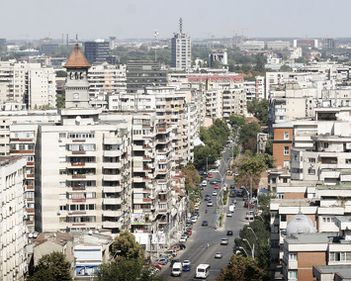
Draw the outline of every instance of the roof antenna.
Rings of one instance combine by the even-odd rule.
[[[183,31],[183,22],[181,17],[179,20],[179,30],[181,34]]]

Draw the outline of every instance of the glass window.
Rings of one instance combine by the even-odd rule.
[[[284,155],[289,155],[289,146],[284,146]]]

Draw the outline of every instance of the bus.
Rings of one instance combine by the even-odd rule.
[[[196,269],[196,273],[195,277],[198,278],[206,279],[207,278],[209,274],[210,266],[209,264],[199,264]]]

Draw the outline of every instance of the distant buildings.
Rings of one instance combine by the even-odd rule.
[[[31,109],[47,107],[56,107],[56,95],[55,72],[53,68],[47,67],[43,67],[38,63],[33,63],[9,61],[0,62],[0,104],[13,103],[24,104],[27,108]]]
[[[142,60],[129,60],[127,64],[127,91],[130,93],[135,93],[139,90],[143,91],[145,87],[150,86],[166,86],[168,78],[167,71],[166,69],[162,68],[160,64],[156,62],[152,61]]]
[[[192,59],[191,56],[191,39],[189,35],[183,32],[183,25],[182,20],[180,17],[179,24],[179,32],[173,35],[175,36],[171,39],[171,67],[181,70],[187,70],[191,68]]]
[[[90,64],[100,64],[106,62],[110,54],[110,43],[107,41],[102,40],[98,39],[99,40],[84,42],[84,53]]]
[[[225,50],[222,51],[218,50],[219,51],[214,51],[209,54],[208,63],[210,68],[213,68],[217,62],[219,65],[226,66],[228,65],[228,58],[227,51]]]

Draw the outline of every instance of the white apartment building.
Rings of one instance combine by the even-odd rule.
[[[19,157],[11,156],[13,157],[0,157],[0,197],[1,201],[0,234],[1,247],[0,252],[0,279],[4,281],[25,280],[25,275],[27,272],[27,259],[25,249],[27,242],[27,233],[25,221],[26,217],[25,212],[23,207],[24,203],[23,189],[24,173],[26,163],[26,159]]]
[[[288,49],[290,46],[290,42],[288,41],[277,40],[275,41],[267,41],[266,44],[267,49],[276,50],[281,50]]]
[[[191,39],[189,35],[183,32],[183,25],[182,20],[180,17],[179,24],[179,32],[174,34],[174,36],[171,40],[171,67],[181,70],[189,70],[191,67],[192,60],[191,55]]]
[[[106,95],[126,92],[127,88],[126,75],[126,65],[111,65],[107,63],[103,63],[103,64],[91,66],[88,71],[89,93],[90,99],[95,99],[101,96],[105,97]]]
[[[22,104],[26,104],[27,108],[31,109],[45,107],[56,107],[56,95],[55,72],[53,68],[47,67],[43,67],[38,63],[33,63],[10,61],[0,62],[0,75],[1,79],[0,86],[0,104],[4,104],[10,102],[14,102]]]

